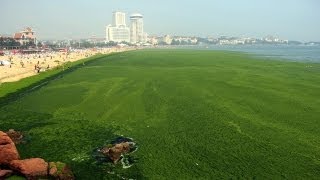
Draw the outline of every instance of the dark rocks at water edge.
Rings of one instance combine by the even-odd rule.
[[[22,133],[13,130],[9,130],[8,134],[0,131],[0,180],[8,178],[11,179],[45,179],[70,180],[75,179],[73,174],[69,167],[65,163],[57,162],[53,162],[47,163],[44,159],[40,158],[21,159],[17,150],[14,142],[20,143],[23,137]]]
[[[98,162],[105,163],[111,163],[116,164],[120,161],[121,161],[124,168],[130,167],[135,160],[136,159],[132,157],[129,155],[137,149],[137,145],[136,144],[132,139],[123,137],[118,137],[110,142],[110,143],[102,147],[95,150],[93,155],[97,160]]]

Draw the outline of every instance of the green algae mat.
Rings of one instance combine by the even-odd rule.
[[[320,64],[301,63],[262,59],[235,52],[180,50],[138,50],[105,56],[94,59],[69,72],[63,72],[56,78],[49,78],[45,84],[36,88],[31,86],[27,93],[10,94],[13,98],[1,97],[0,102],[0,130],[13,129],[24,132],[29,141],[17,146],[22,158],[41,157],[48,161],[61,161],[70,165],[77,179],[210,179],[316,179],[320,177]],[[92,155],[95,149],[120,136],[132,138],[137,144],[138,148],[132,155],[136,161],[130,168],[123,168],[120,163],[116,165],[98,162]]]

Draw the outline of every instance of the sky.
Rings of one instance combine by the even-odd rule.
[[[26,0],[0,0],[0,34],[12,34],[21,30],[25,27],[31,27],[36,31],[38,39],[70,39],[89,38],[93,36],[105,38],[105,26],[112,23],[112,11],[122,11],[127,13],[127,16],[136,12],[143,14],[144,18],[144,31],[151,35],[182,35],[208,37],[230,36],[241,37],[254,37],[258,38],[271,35],[284,39],[304,41],[320,41],[320,0]],[[127,24],[130,24],[127,18]]]

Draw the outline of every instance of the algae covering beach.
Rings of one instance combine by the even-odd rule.
[[[38,76],[31,77],[27,87],[12,93],[1,92],[0,107],[0,129],[4,131],[13,129],[24,134],[25,142],[16,145],[21,158],[40,157],[51,163],[59,161],[68,164],[76,179],[238,179],[316,179],[320,174],[320,130],[320,100],[320,64],[311,62],[293,62],[274,59],[265,59],[238,52],[206,50],[149,49],[95,56],[71,70],[58,72],[53,79],[49,75],[40,81],[47,82],[38,87]],[[19,85],[24,80],[7,84]],[[9,87],[1,91],[10,91]]]

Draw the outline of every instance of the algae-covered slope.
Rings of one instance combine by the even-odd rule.
[[[258,59],[240,53],[215,51],[171,50],[144,50],[121,53],[91,61],[82,67],[51,81],[41,88],[26,94],[14,101],[7,103],[0,108],[0,130],[6,130],[12,128],[26,133],[30,138],[30,142],[17,146],[23,157],[41,157],[51,161],[63,161],[70,165],[77,179],[129,178],[174,179],[209,178],[224,179],[228,178],[289,179],[316,178],[320,176],[320,64],[311,64]],[[134,139],[139,148],[133,155],[136,161],[130,168],[124,169],[119,164],[115,167],[111,164],[99,163],[91,156],[95,149],[122,135]]]

